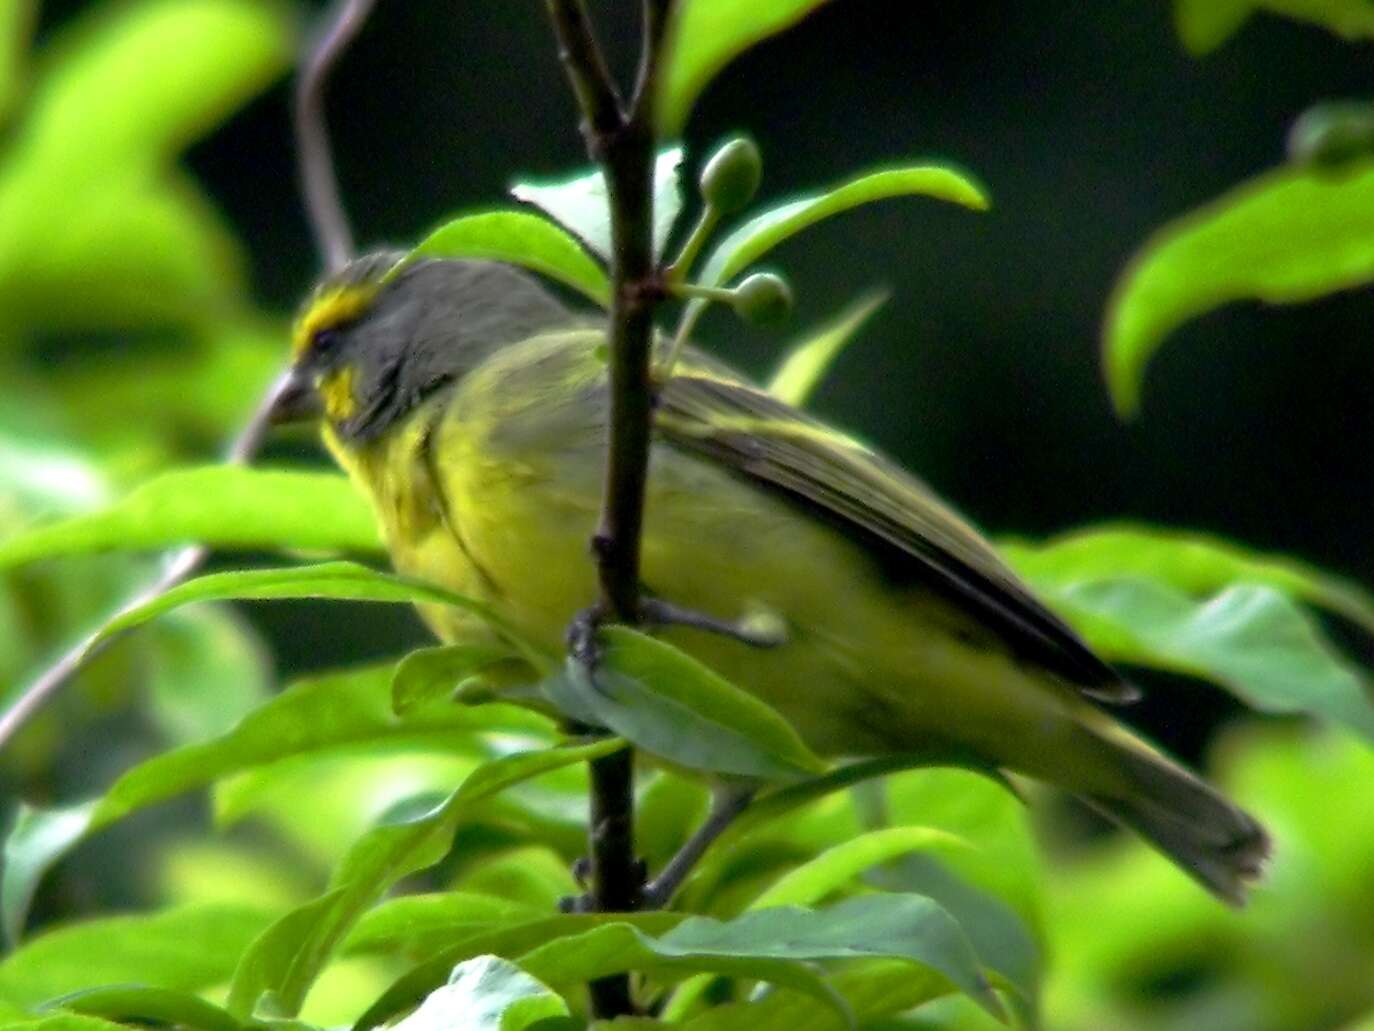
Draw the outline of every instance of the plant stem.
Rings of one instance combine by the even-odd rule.
[[[610,76],[582,0],[547,0],[561,59],[582,114],[581,128],[590,157],[601,166],[608,186],[612,244],[612,299],[609,336],[610,424],[601,515],[592,543],[601,587],[600,610],[605,616],[630,625],[639,621],[639,567],[653,400],[650,375],[656,271],[652,246],[652,181],[654,166],[654,109],[659,61],[672,0],[644,0],[642,50],[636,84],[627,110]],[[627,749],[591,763],[592,821],[590,830],[591,902],[598,911],[634,910],[640,903],[644,873],[635,856],[633,836],[633,754]],[[590,985],[594,1014],[604,1019],[635,1012],[626,975],[619,975]]]

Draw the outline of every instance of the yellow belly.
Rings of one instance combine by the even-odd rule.
[[[788,642],[766,651],[701,631],[677,628],[663,636],[779,710],[817,753],[866,756],[952,744],[1006,766],[1083,791],[1103,791],[1113,773],[1082,721],[1096,716],[1065,687],[1026,670],[948,606],[921,592],[889,586],[866,551],[788,504],[706,461],[655,444],[643,542],[642,579],[647,589],[677,604],[726,620],[761,607],[783,618]],[[489,423],[473,424],[447,410],[418,415],[365,455],[336,453],[371,496],[396,568],[485,601],[530,638],[556,654],[570,620],[598,596],[588,544],[599,508],[601,465],[598,426],[560,435],[526,452],[492,444]],[[489,632],[469,615],[452,609],[431,607],[422,613],[442,640],[478,640]],[[440,489],[421,457],[426,446],[437,459]]]

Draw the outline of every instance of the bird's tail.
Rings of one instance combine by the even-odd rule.
[[[1262,875],[1264,863],[1270,851],[1270,839],[1261,825],[1251,816],[1187,770],[1135,740],[1113,736],[1107,741],[1132,790],[1108,795],[1085,796],[1086,802],[1110,820],[1136,831],[1217,896],[1234,905],[1243,905],[1249,884]]]

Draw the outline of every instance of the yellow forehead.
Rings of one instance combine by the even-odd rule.
[[[327,288],[316,295],[309,306],[298,319],[293,330],[292,345],[293,356],[299,358],[308,348],[316,333],[352,322],[364,314],[376,297],[378,286],[371,284],[361,284]]]

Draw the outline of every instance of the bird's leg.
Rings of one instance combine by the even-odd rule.
[[[659,874],[643,888],[643,908],[652,910],[666,907],[694,867],[710,846],[745,810],[758,790],[753,784],[747,786],[735,785],[721,785],[715,791],[711,810],[704,822],[672,858]]]
[[[573,659],[589,671],[593,671],[600,662],[600,645],[598,641],[598,631],[608,618],[608,614],[603,606],[598,603],[580,611],[572,619],[565,634],[565,639],[569,654]]]
[[[773,648],[785,643],[787,639],[785,627],[775,618],[752,619],[748,617],[732,621],[718,619],[709,615],[679,606],[659,598],[645,598],[641,600],[640,613],[643,622],[653,627],[683,626],[702,630],[724,636],[758,648]]]

